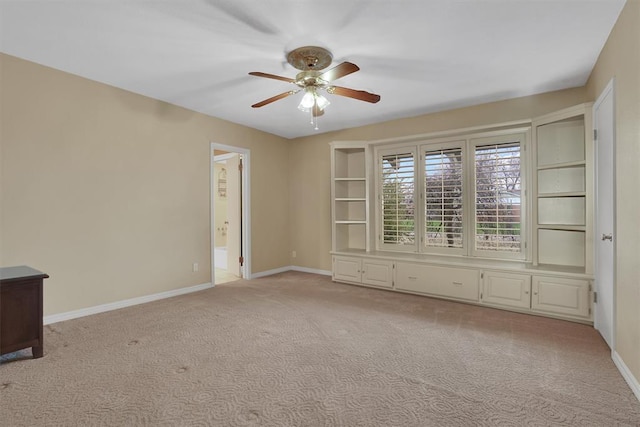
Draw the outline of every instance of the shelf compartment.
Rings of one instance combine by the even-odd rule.
[[[347,221],[359,221],[366,222],[366,201],[354,201],[352,202],[339,202],[335,204],[335,218],[336,222]]]
[[[335,186],[335,195],[336,199],[349,199],[353,198],[366,199],[366,181],[363,179],[350,179],[348,180],[335,180],[334,184]]]
[[[552,198],[540,198],[538,201],[538,224],[543,225],[585,225],[586,213],[585,197],[556,197]]]
[[[335,221],[335,238],[336,250],[355,249],[366,250],[366,221],[359,222],[349,221]]]
[[[537,163],[539,167],[574,162],[580,162],[585,160],[585,135],[584,118],[581,116],[536,127],[537,128]]]
[[[566,266],[585,267],[585,232],[581,231],[550,229],[538,229],[538,263],[543,264],[562,265]]]
[[[583,163],[581,165],[559,168],[555,168],[538,170],[538,193],[543,194],[585,192],[585,167]]]
[[[344,178],[365,177],[365,152],[364,148],[342,148],[334,150],[334,175],[335,179]]]

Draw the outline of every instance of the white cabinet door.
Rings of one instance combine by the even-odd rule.
[[[532,281],[532,309],[536,311],[583,317],[587,319],[590,315],[589,292],[589,284],[587,280],[539,276],[533,276]]]
[[[391,288],[393,284],[393,261],[363,259],[361,271],[362,275],[362,284]]]
[[[398,262],[396,265],[396,288],[403,290],[412,291],[466,300],[479,301],[479,272],[475,270],[460,268],[439,267],[428,265],[424,265]]]
[[[361,283],[361,259],[355,257],[333,256],[333,280]]]
[[[482,298],[483,303],[522,308],[530,308],[531,304],[531,275],[517,274],[501,272],[485,271],[484,276]]]

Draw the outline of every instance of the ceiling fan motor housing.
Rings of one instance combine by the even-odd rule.
[[[314,46],[306,46],[295,49],[287,54],[287,61],[295,68],[303,71],[316,70],[321,70],[329,66],[332,61],[332,54],[325,48]]]

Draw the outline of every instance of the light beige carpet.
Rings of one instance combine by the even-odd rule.
[[[593,328],[583,325],[450,302],[332,283],[328,277],[292,272],[252,281],[242,280],[197,293],[46,326],[44,358],[32,361],[15,354],[0,366],[0,425],[5,426],[89,426],[93,425],[214,426],[534,426],[566,425],[587,426],[640,425],[640,404],[610,360],[609,350]]]

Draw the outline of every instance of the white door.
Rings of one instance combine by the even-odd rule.
[[[241,232],[242,228],[241,201],[241,185],[240,154],[234,154],[226,161],[227,169],[227,218],[228,222],[227,245],[227,271],[234,275],[242,277],[240,262],[241,250]]]
[[[614,242],[615,238],[614,231],[615,200],[614,161],[615,122],[614,117],[614,93],[612,80],[607,86],[594,105],[594,126],[596,130],[595,149],[596,177],[595,248],[595,285],[594,289],[597,293],[597,301],[594,305],[594,326],[601,334],[610,348],[614,349],[614,283],[615,273]]]

